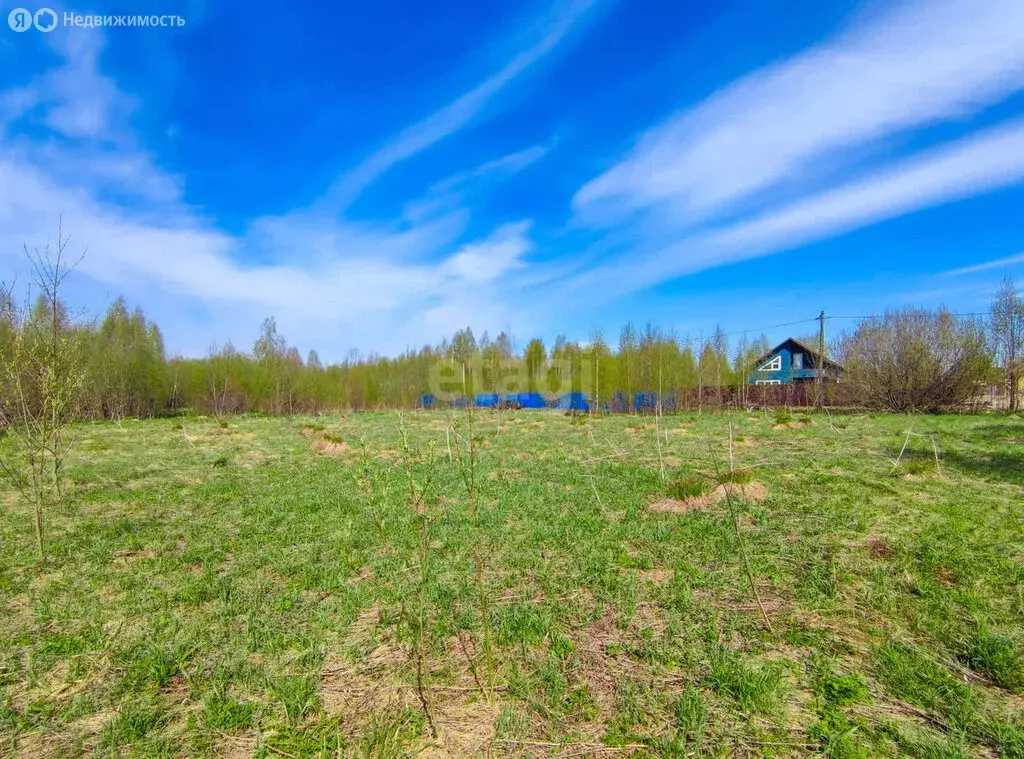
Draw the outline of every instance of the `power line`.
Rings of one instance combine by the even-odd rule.
[[[729,336],[754,332],[763,331],[817,321],[817,317],[813,318],[772,325],[739,330],[727,333],[723,333],[723,336]]]
[[[867,319],[878,318],[879,314],[874,314],[872,315],[846,316],[827,316],[826,319]],[[947,315],[958,317],[979,316],[984,316],[988,315],[987,312],[968,312],[964,313],[951,313]]]
[[[791,326],[810,323],[819,321],[820,317],[811,318],[764,326],[750,328],[732,331],[727,333],[722,333],[722,337],[727,337],[758,332],[763,332],[774,329]],[[826,316],[825,320],[838,319],[849,319],[858,320],[879,318],[878,314],[870,315],[852,315]],[[951,313],[950,316],[959,317],[988,316],[987,312],[968,312],[964,313]]]

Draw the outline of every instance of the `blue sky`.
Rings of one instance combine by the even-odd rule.
[[[5,278],[26,277],[20,248],[53,238],[60,215],[76,249],[89,248],[71,284],[73,303],[96,313],[122,294],[162,325],[170,351],[199,356],[216,343],[251,344],[263,317],[273,315],[289,341],[339,360],[351,349],[388,354],[438,341],[460,327],[513,333],[521,347],[530,336],[586,338],[598,327],[614,338],[623,322],[653,323],[695,338],[721,324],[729,333],[828,314],[857,316],[904,304],[984,311],[997,282],[1008,273],[1024,279],[1024,9],[1019,0],[930,0],[914,2],[666,2],[613,0],[330,3],[134,2],[48,6],[76,14],[177,14],[184,27],[88,29],[61,25],[49,34],[0,27],[0,250]],[[27,3],[2,2],[0,19]],[[776,339],[801,327],[767,330]]]

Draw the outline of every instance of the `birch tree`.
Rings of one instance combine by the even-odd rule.
[[[33,273],[33,284],[39,294],[32,308],[18,308],[12,286],[3,286],[4,331],[9,341],[0,372],[4,386],[0,414],[11,441],[0,460],[0,467],[31,506],[38,553],[42,560],[44,553],[44,514],[64,496],[64,464],[74,442],[72,427],[85,374],[80,334],[76,332],[60,297],[63,285],[78,261],[68,263],[69,240],[59,227],[55,249],[49,243],[41,250],[25,251]]]
[[[1024,299],[1018,291],[1012,278],[1007,277],[1002,283],[991,305],[990,332],[996,359],[1003,371],[1008,395],[1008,409],[1014,412],[1018,407],[1018,398],[1020,391],[1021,364],[1024,360]]]

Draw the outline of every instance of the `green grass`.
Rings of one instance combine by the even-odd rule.
[[[862,757],[1024,756],[1024,557],[1021,420],[994,416],[823,416],[695,414],[663,417],[660,459],[654,426],[637,418],[522,411],[478,414],[470,434],[465,413],[406,413],[411,458],[406,473],[396,414],[382,412],[311,417],[181,418],[81,425],[68,467],[68,502],[47,512],[47,559],[36,559],[29,509],[4,485],[0,493],[0,756],[117,757],[349,757],[602,755],[668,757],[748,755]],[[475,527],[458,454],[473,435],[478,509]],[[487,693],[479,576],[483,581],[495,667],[494,694]],[[738,527],[769,629],[738,554]],[[739,485],[730,505],[710,492],[724,481]],[[427,697],[441,737],[434,740],[420,696]],[[892,472],[910,426],[918,435]],[[423,501],[411,507],[408,473]],[[729,472],[729,422],[736,470]]]
[[[678,500],[684,500],[691,498],[699,497],[709,490],[710,484],[706,479],[690,478],[683,478],[671,481],[667,489],[667,495]]]
[[[1024,691],[1024,655],[1021,644],[1008,636],[989,631],[985,625],[980,625],[969,636],[964,647],[963,658],[968,665],[977,671],[985,674],[995,683],[1008,690],[1019,692]]]
[[[782,686],[782,669],[777,663],[760,662],[753,658],[744,656],[730,649],[722,649],[715,653],[711,661],[708,681],[721,693],[733,697],[742,711],[772,712],[780,707],[780,693]]]

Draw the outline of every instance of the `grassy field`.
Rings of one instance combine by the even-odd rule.
[[[406,446],[397,414],[384,412],[317,417],[155,420],[81,426],[69,471],[71,499],[48,517],[48,559],[37,561],[29,512],[10,491],[0,495],[0,756],[280,757],[805,756],[1024,757],[1024,421],[1014,417],[793,417],[757,414],[687,416],[575,420],[551,412],[478,413],[471,433],[465,415],[423,412],[405,415]],[[893,466],[911,428],[916,433],[897,467]]]

